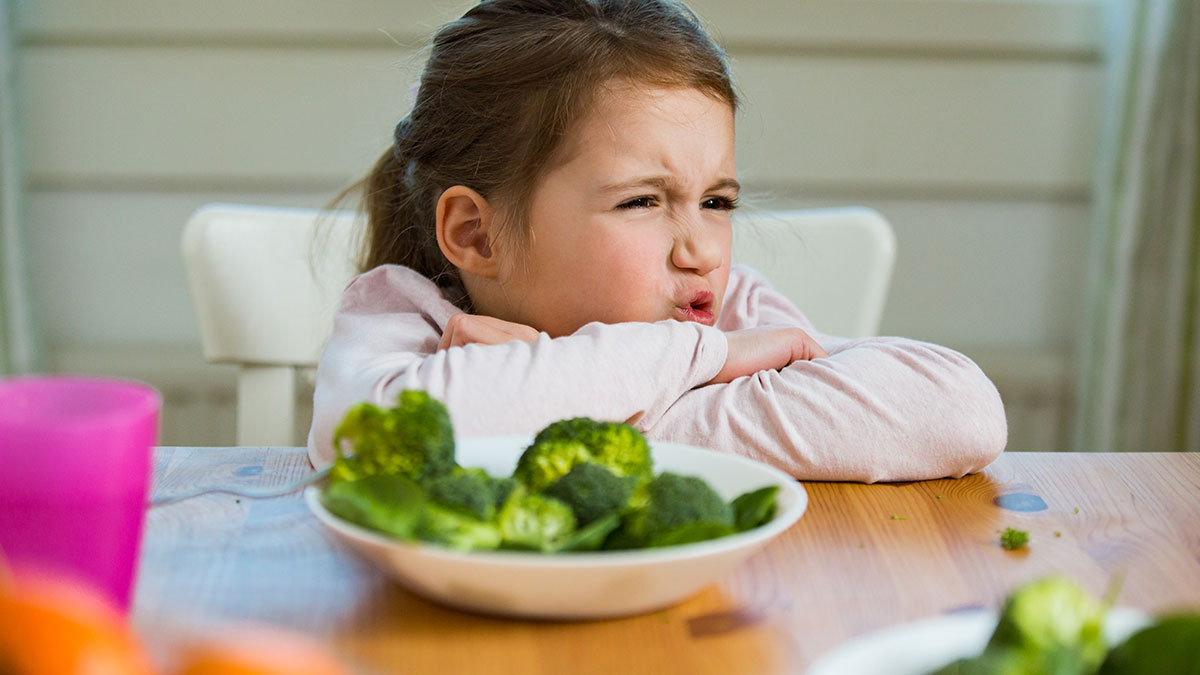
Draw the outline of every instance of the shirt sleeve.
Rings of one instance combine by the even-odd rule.
[[[663,414],[684,392],[711,380],[725,363],[727,341],[717,328],[674,321],[654,323],[588,324],[572,335],[553,339],[542,333],[534,343],[515,341],[500,345],[469,345],[437,351],[436,346],[447,321],[457,310],[444,301],[426,280],[412,278],[417,273],[398,268],[360,276],[346,291],[318,366],[313,423],[308,440],[310,459],[318,468],[333,460],[332,433],[348,407],[362,401],[391,406],[402,389],[422,389],[445,403],[458,436],[532,434],[556,420],[585,415],[599,419],[627,421],[643,429]]]
[[[726,384],[708,385],[686,392],[647,432],[651,437],[710,447],[769,463],[798,478],[808,480],[896,481],[956,477],[982,469],[1002,452],[1007,440],[1007,427],[1000,396],[992,383],[971,359],[953,350],[929,343],[894,337],[881,337],[850,340],[819,334],[799,310],[752,271],[745,271],[727,302],[733,301],[730,329],[765,325],[793,325],[803,327],[830,353],[828,358],[796,362],[779,371],[761,371]]]

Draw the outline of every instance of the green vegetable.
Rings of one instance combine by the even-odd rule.
[[[414,531],[426,501],[419,486],[404,476],[395,475],[373,475],[358,480],[331,483],[322,496],[322,503],[330,512],[347,521],[406,540],[414,537]]]
[[[1104,658],[1108,647],[1101,632],[1105,608],[1097,599],[1076,583],[1064,577],[1053,576],[1031,582],[1018,588],[1007,599],[996,628],[981,656],[955,662],[937,671],[938,675],[964,674],[1009,675],[1037,674],[1060,675],[1092,675]]]
[[[631,478],[618,476],[605,466],[589,462],[576,465],[568,472],[548,487],[543,494],[558,499],[570,506],[580,526],[585,526],[600,518],[610,515],[618,515],[628,506],[633,490]]]
[[[578,464],[590,461],[593,456],[582,442],[566,439],[554,439],[533,444],[523,452],[512,475],[533,493],[541,492],[567,473]]]
[[[734,513],[734,525],[736,530],[740,532],[750,530],[766,523],[773,517],[776,506],[776,498],[779,491],[779,486],[769,486],[739,495],[730,503]]]
[[[652,478],[653,465],[648,444],[640,432],[628,425],[616,422],[601,422],[586,418],[574,418],[553,423],[542,430],[519,460],[513,475],[534,492],[541,492],[567,473],[577,464],[590,461],[604,466],[619,476],[632,476],[642,483]]]
[[[594,521],[588,525],[578,529],[564,541],[560,550],[565,551],[592,551],[601,549],[609,535],[620,526],[620,517],[615,514],[610,514]]]
[[[496,512],[495,481],[482,469],[465,469],[459,468],[448,474],[432,479],[427,483],[426,490],[428,497],[441,505],[457,509],[480,520],[490,520]]]
[[[558,499],[517,490],[510,497],[497,516],[499,529],[504,547],[549,552],[560,549],[575,530],[576,520],[570,507]]]
[[[484,469],[460,467],[455,460],[453,432],[446,407],[423,391],[401,391],[394,408],[387,409],[364,403],[350,408],[333,436],[337,454],[322,501],[331,514],[402,540],[420,540],[459,550],[515,549],[550,552],[669,546],[716,538],[759,526],[774,516],[777,485],[744,493],[728,504],[701,478],[668,473],[655,477],[648,443],[636,429],[624,424],[579,417],[558,422],[544,428],[519,458],[512,477],[492,477]]]
[[[646,485],[647,504],[627,515],[620,542],[628,542],[636,546],[653,547],[693,542],[734,533],[733,509],[705,482],[697,477],[663,472]]]
[[[384,409],[365,402],[350,408],[335,432],[333,442],[337,455],[330,474],[330,482],[349,481],[373,475],[401,475],[420,482],[448,473],[455,468],[453,431],[448,413],[443,404],[422,391],[405,390],[400,392],[396,408]],[[347,455],[343,453],[343,442],[351,444],[353,454]]]
[[[1013,529],[1009,527],[1000,535],[1000,542],[1003,548],[1007,550],[1014,550],[1026,546],[1029,540],[1029,533],[1026,531]]]
[[[1169,673],[1173,675],[1200,675],[1200,613],[1166,615],[1152,625],[1136,633],[1112,650],[1100,666],[1099,675],[1155,675]]]
[[[480,550],[495,549],[501,545],[501,533],[496,523],[479,519],[453,508],[446,507],[434,502],[426,502],[420,513],[416,534],[419,539],[457,550]]]

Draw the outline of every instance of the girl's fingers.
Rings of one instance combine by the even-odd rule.
[[[447,322],[447,326],[438,344],[438,349],[442,350],[455,346],[464,346],[470,344],[502,344],[516,340],[523,341],[535,341],[539,333],[531,327],[486,316],[464,314],[456,314]]]

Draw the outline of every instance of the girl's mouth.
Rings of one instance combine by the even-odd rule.
[[[710,291],[699,291],[690,298],[686,305],[682,305],[677,308],[677,312],[682,320],[695,322],[705,325],[713,325],[715,321],[713,295]]]

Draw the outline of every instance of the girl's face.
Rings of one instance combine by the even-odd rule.
[[[525,249],[501,276],[496,315],[557,336],[570,334],[587,323],[652,322],[668,319],[713,324],[719,314],[729,274],[731,237],[730,217],[739,193],[734,165],[734,115],[729,104],[692,89],[656,89],[624,84],[607,88],[567,142],[557,161],[538,183],[532,197]]]

